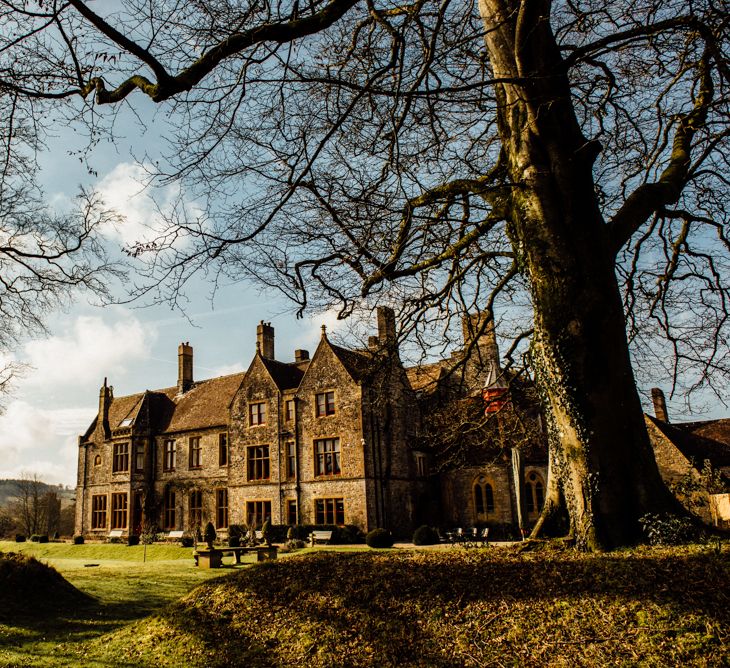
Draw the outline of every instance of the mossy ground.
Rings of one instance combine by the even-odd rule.
[[[64,665],[175,666],[529,666],[670,666],[730,666],[730,547],[695,546],[677,548],[647,548],[601,555],[584,555],[569,550],[528,552],[500,549],[401,550],[331,552],[323,550],[235,570],[189,591],[196,582],[220,574],[190,569],[185,562],[111,566],[104,577],[75,569],[62,571],[75,586],[100,598],[100,604],[83,614],[76,612],[74,632],[66,638],[53,620],[55,637],[42,654],[23,644],[24,626],[13,627],[16,645],[9,664],[0,648],[0,665],[60,665]]]

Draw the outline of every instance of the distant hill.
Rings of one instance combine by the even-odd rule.
[[[20,481],[16,479],[0,479],[0,507],[5,505],[11,499],[17,496],[17,485]],[[75,490],[67,488],[62,485],[54,485],[45,483],[41,483],[43,492],[52,491],[58,494],[62,500],[75,500]]]

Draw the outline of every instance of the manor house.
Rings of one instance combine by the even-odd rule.
[[[276,360],[274,328],[263,321],[257,326],[255,355],[245,372],[195,382],[192,347],[186,342],[179,345],[177,385],[117,398],[105,379],[100,391],[98,414],[79,440],[76,534],[103,537],[113,530],[138,535],[146,523],[162,529],[191,532],[210,521],[223,532],[231,524],[262,524],[268,517],[273,524],[354,525],[365,531],[382,526],[405,538],[421,523],[457,526],[487,525],[509,529],[536,520],[544,498],[547,457],[539,413],[528,407],[523,415],[533,428],[522,432],[520,448],[505,448],[504,430],[510,431],[508,414],[523,411],[518,398],[500,384],[501,372],[494,328],[480,316],[465,317],[463,348],[438,363],[406,369],[399,357],[394,312],[384,307],[377,311],[377,336],[371,336],[365,349],[346,349],[330,341],[324,328],[316,351],[296,350],[290,362]],[[481,417],[491,410],[484,387],[496,389],[501,415],[472,448],[459,427],[469,415]]]

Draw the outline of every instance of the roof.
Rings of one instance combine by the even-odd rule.
[[[444,376],[443,362],[414,367],[406,369],[407,378],[412,389],[416,392],[420,392],[426,394],[431,394],[437,390],[440,382]]]
[[[299,385],[306,369],[310,361],[295,363],[285,363],[272,359],[266,358],[262,356],[261,360],[279,389],[283,390],[295,388]]]
[[[703,422],[685,423],[666,423],[654,417],[647,415],[647,419],[651,421],[668,440],[689,460],[698,468],[701,468],[705,460],[709,460],[714,467],[730,467],[730,420],[715,420]]]
[[[351,350],[329,343],[332,350],[354,380],[361,380],[366,376],[371,367],[372,357],[369,353],[363,351]]]

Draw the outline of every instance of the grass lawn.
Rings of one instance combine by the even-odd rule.
[[[0,552],[20,552],[33,556],[53,567],[80,591],[93,597],[88,603],[54,610],[52,601],[28,601],[28,605],[8,618],[0,613],[0,666],[108,666],[125,664],[108,657],[97,659],[84,657],[85,645],[90,640],[114,631],[128,624],[151,615],[205,581],[222,575],[222,571],[194,569],[191,549],[173,545],[148,545],[146,563],[142,563],[143,547],[109,544],[87,544],[83,545],[0,542]]]
[[[192,568],[192,559],[169,559],[171,546],[164,546],[148,564],[132,563],[126,546],[60,546],[34,545],[29,550],[50,549],[45,557],[77,588],[95,597],[94,602],[54,615],[42,612],[0,623],[0,666],[260,666],[338,667],[343,666],[569,666],[730,666],[730,544],[719,549],[703,545],[674,548],[646,548],[593,556],[555,549],[521,553],[514,549],[378,550],[307,550],[249,568],[203,571]],[[61,557],[79,547],[95,550],[83,556]]]

